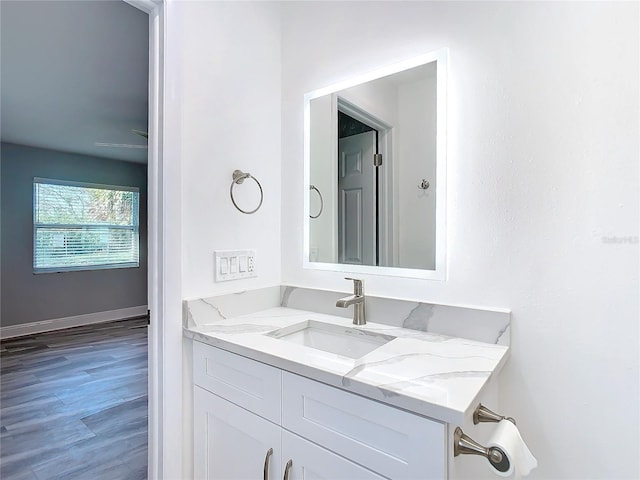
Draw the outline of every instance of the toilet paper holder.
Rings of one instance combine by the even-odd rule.
[[[483,456],[488,460],[495,469],[501,472],[505,472],[509,470],[510,464],[509,460],[504,451],[497,447],[485,447],[475,441],[463,432],[461,428],[457,427],[454,432],[454,457],[463,454],[471,454]],[[502,416],[479,404],[473,414],[473,423],[476,425],[482,422],[499,422],[502,420],[507,420],[511,422],[515,425],[515,420],[511,417]]]
[[[456,427],[454,434],[454,457],[455,457],[461,454],[471,454],[484,456],[491,464],[495,469],[501,472],[508,472],[510,465],[509,459],[502,449],[495,447],[484,447],[465,434],[460,427]]]
[[[497,414],[481,404],[479,404],[473,414],[473,421],[474,425],[483,422],[499,422],[502,420],[507,420],[511,422],[516,425],[515,421],[512,417],[508,417]]]

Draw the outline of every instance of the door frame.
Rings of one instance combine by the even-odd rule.
[[[396,178],[395,169],[395,163],[393,159],[393,127],[382,119],[378,118],[357,105],[336,94],[336,111],[342,112],[378,131],[378,153],[383,154],[383,168],[378,169],[379,180],[378,203],[379,208],[378,225],[379,244],[378,251],[380,266],[393,266],[398,256],[398,241],[397,214],[398,204],[394,178]],[[333,131],[337,132],[337,112],[335,117],[336,125]],[[337,191],[337,178],[336,180],[336,193]]]
[[[165,77],[165,66],[171,59],[167,41],[167,10],[172,8],[170,3],[163,0],[122,0],[149,15],[149,93],[148,138],[148,306],[150,313],[148,350],[148,479],[182,478],[182,369],[180,224],[181,220],[181,182],[179,162],[171,159],[179,159],[179,136],[173,133],[179,108],[177,100],[164,92],[174,88],[177,80]]]

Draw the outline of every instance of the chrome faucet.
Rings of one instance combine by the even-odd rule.
[[[354,283],[354,294],[337,300],[335,307],[346,308],[352,305],[354,306],[353,315],[353,325],[366,325],[365,312],[365,302],[364,304],[365,297],[363,291],[363,280],[351,278],[344,278],[347,280],[352,280]]]

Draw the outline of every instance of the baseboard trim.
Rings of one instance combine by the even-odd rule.
[[[73,327],[119,320],[148,314],[147,313],[147,305],[139,306],[67,317],[46,320],[17,325],[5,326],[0,327],[0,339],[4,339],[63,329]]]

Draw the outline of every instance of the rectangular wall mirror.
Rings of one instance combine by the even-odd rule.
[[[443,280],[445,275],[446,100],[447,50],[442,49],[309,93],[305,95],[305,227],[303,264],[306,268]]]

